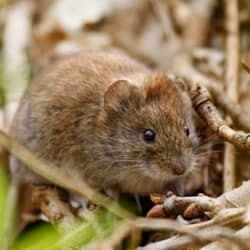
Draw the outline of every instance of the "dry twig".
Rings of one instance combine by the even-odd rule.
[[[165,199],[162,203],[155,206],[158,209],[162,210],[161,214],[168,215],[173,215],[184,214],[184,216],[188,218],[192,218],[197,217],[204,213],[208,214],[211,217],[216,215],[212,220],[200,223],[194,224],[193,227],[202,227],[217,224],[223,225],[228,224],[235,222],[241,224],[245,224],[249,222],[249,213],[248,208],[245,212],[246,207],[250,205],[249,199],[250,193],[250,181],[246,181],[241,186],[223,194],[217,198],[213,198],[203,195],[198,196],[180,197],[173,195]]]
[[[230,128],[227,123],[221,116],[211,101],[210,96],[207,90],[202,86],[197,84],[194,88],[190,90],[190,95],[192,100],[193,106],[201,118],[205,120],[209,127],[221,137],[227,141],[242,149],[250,149],[250,134],[241,131],[237,131]]]
[[[180,55],[182,56],[177,57],[176,61],[174,65],[174,72],[178,75],[182,77],[187,80],[187,83],[191,89],[195,83],[199,82],[202,86],[206,87],[214,98],[216,104],[229,115],[232,117],[234,123],[242,129],[247,130],[245,131],[250,131],[250,120],[241,109],[240,105],[227,96],[222,86],[222,83],[214,79],[209,78],[199,72],[192,66],[191,61],[189,57],[185,55]]]
[[[170,209],[180,210],[184,211],[187,207],[189,204],[193,203],[198,204],[200,208],[204,211],[218,211],[219,209],[226,208],[232,208],[245,207],[250,205],[249,197],[250,195],[250,181],[246,181],[248,182],[245,182],[239,187],[227,192],[216,198],[212,198],[204,195],[198,196],[191,197],[193,196],[187,197],[178,197],[174,196],[166,199],[164,203],[165,208]]]
[[[238,0],[225,1],[226,17],[226,27],[227,31],[226,46],[226,60],[225,79],[227,94],[233,101],[237,102],[238,98],[238,92],[239,70],[239,43],[238,14]],[[228,143],[225,145],[224,160],[224,168],[223,175],[224,191],[228,191],[234,188],[235,184],[235,164],[236,160],[235,153],[235,149],[233,145]]]
[[[242,241],[249,242],[250,238],[249,236],[250,234],[250,226],[248,225],[239,230],[235,232],[235,237],[236,237],[242,240]],[[218,241],[211,243],[207,245],[200,249],[203,250],[226,250],[229,248],[220,242]],[[245,249],[249,249],[249,247],[248,245]],[[243,249],[245,248],[241,248]]]
[[[147,245],[148,246],[138,248],[138,250],[163,250],[178,249],[178,248],[186,246],[192,243],[198,243],[199,245],[203,245],[207,243],[207,242],[211,242],[217,240],[226,239],[230,241],[232,243],[238,246],[242,249],[249,249],[247,243],[241,238],[236,236],[234,231],[227,228],[223,227],[214,226],[209,228],[203,229],[198,232],[197,231],[196,237],[192,237],[191,235],[186,236],[178,237],[175,236],[166,240],[161,241]]]
[[[171,250],[178,249],[182,247],[184,247],[192,243],[193,242],[193,238],[189,236],[183,236],[179,237],[175,236],[168,239],[163,240],[148,244],[146,246],[137,248],[137,250]]]

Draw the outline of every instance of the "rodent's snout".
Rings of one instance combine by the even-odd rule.
[[[172,162],[172,170],[175,175],[182,175],[189,171],[190,169],[192,164],[192,160],[183,156],[181,157],[179,157],[177,161],[177,159],[173,161]]]

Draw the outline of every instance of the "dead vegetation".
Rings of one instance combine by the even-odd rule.
[[[97,249],[101,250],[124,249],[152,250],[159,249],[250,249],[250,182],[250,115],[250,3],[246,0],[228,0],[223,1],[211,0],[168,0],[132,1],[118,0],[89,1],[23,0],[12,2],[3,6],[0,12],[2,61],[1,70],[1,120],[0,145],[25,163],[28,167],[54,184],[89,199],[91,203],[89,209],[70,205],[66,194],[56,188],[46,187],[24,187],[22,193],[30,192],[30,197],[20,195],[19,223],[14,223],[14,214],[17,198],[15,184],[10,184],[5,210],[6,211],[2,235],[0,229],[0,249],[11,249],[14,231],[22,231],[26,224],[41,218],[41,211],[64,237],[52,244],[49,249]],[[203,139],[209,141],[212,147],[211,155],[198,174],[192,176],[187,180],[186,187],[187,194],[192,196],[179,197],[166,189],[166,194],[151,194],[153,204],[147,209],[149,202],[139,204],[147,214],[136,215],[126,209],[117,202],[93,190],[85,183],[76,181],[72,182],[63,173],[59,174],[9,137],[6,132],[23,90],[30,81],[31,75],[35,75],[52,62],[70,53],[90,49],[109,49],[110,47],[122,50],[152,67],[183,78],[187,85],[194,109],[198,115],[204,122],[206,130]],[[96,221],[101,207],[113,214],[107,225],[115,225],[109,232],[93,242],[80,238],[85,234],[101,232]],[[97,232],[91,227],[97,224]],[[127,246],[123,245],[123,241],[128,241]],[[6,156],[0,159],[5,163]]]

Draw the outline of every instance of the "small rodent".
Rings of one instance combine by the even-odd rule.
[[[164,73],[152,71],[144,65],[125,55],[112,52],[99,52],[82,52],[58,61],[37,78],[25,94],[14,119],[11,131],[12,138],[25,146],[40,158],[57,166],[59,171],[63,171],[69,176],[82,179],[95,189],[100,190],[116,187],[122,192],[132,194],[145,195],[150,193],[163,191],[167,183],[189,172],[196,164],[196,153],[198,141],[192,116],[192,107],[189,97],[173,78],[169,77]],[[29,171],[22,163],[12,156],[10,163],[13,174],[23,181],[35,183],[46,183],[43,179]]]

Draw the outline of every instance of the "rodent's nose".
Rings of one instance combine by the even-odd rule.
[[[179,165],[175,165],[174,167],[173,165],[173,170],[174,174],[179,175],[183,175],[184,174],[186,170],[185,166]]]

